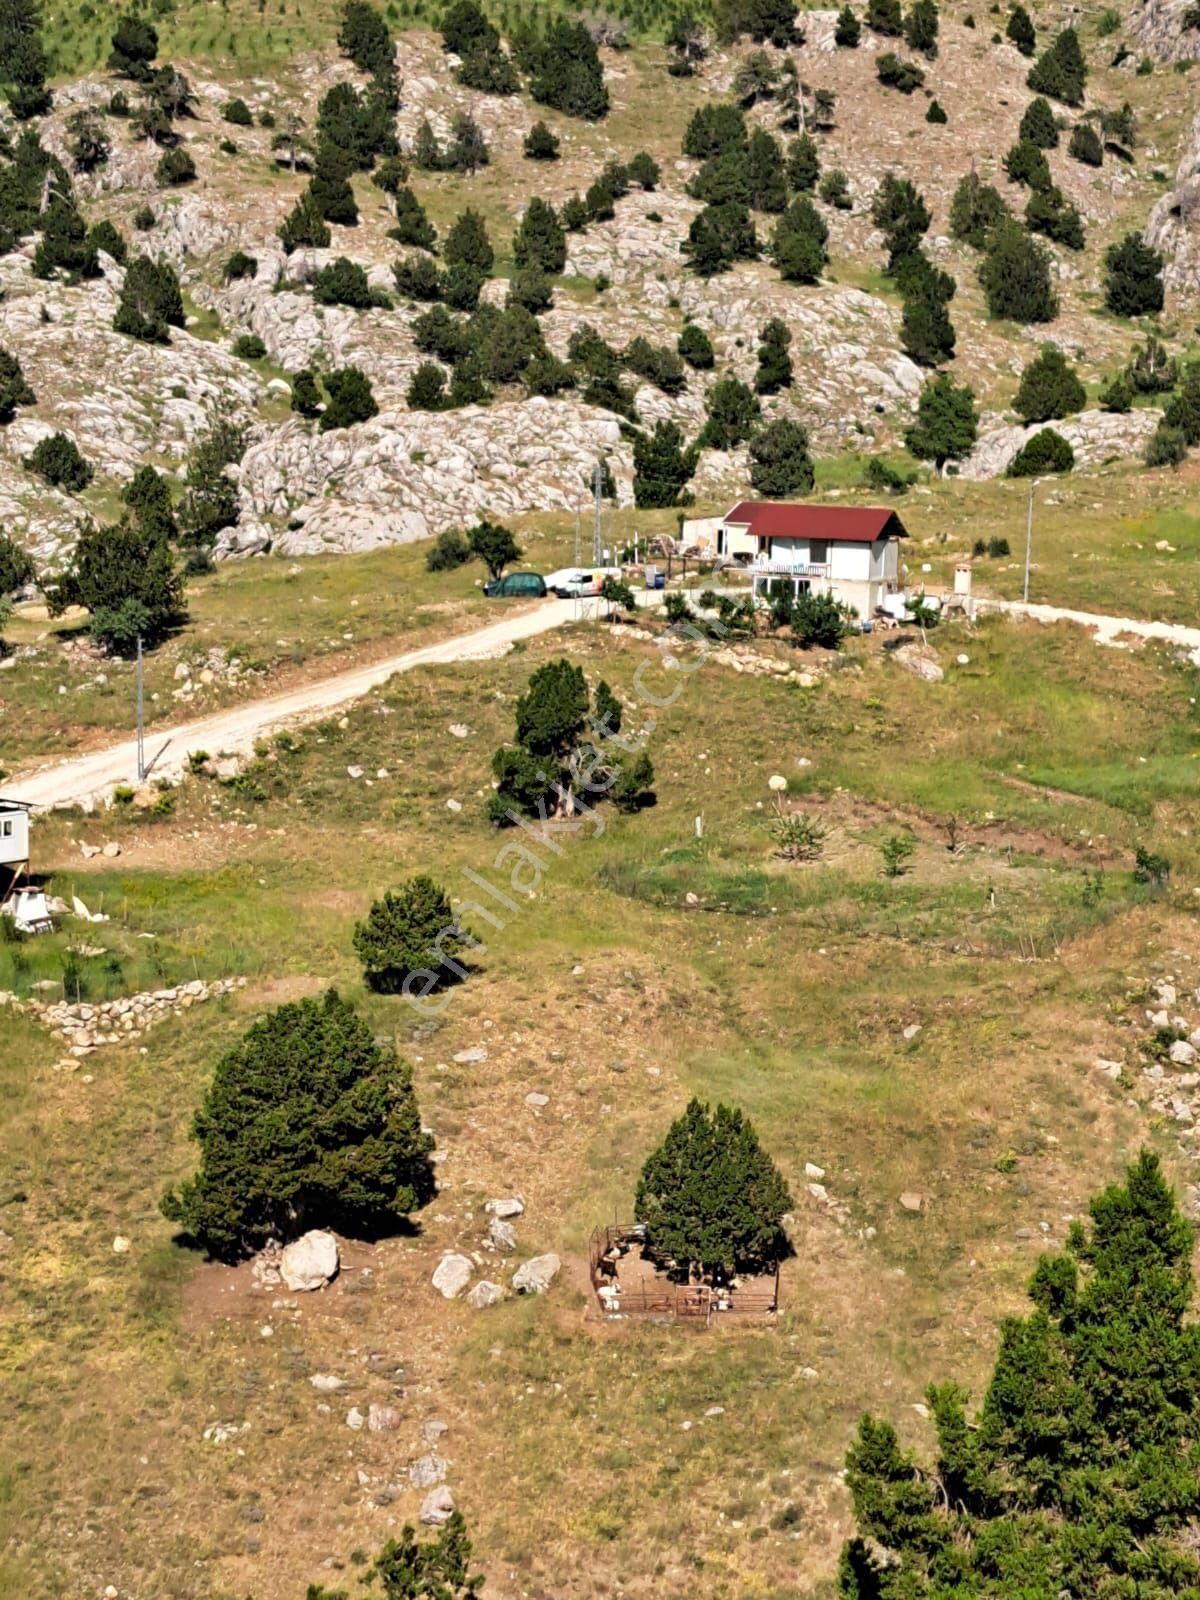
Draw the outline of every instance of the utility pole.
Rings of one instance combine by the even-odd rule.
[[[137,638],[136,677],[137,766],[137,777],[140,784],[145,778],[144,731],[144,686],[143,663],[143,642],[140,633]]]
[[[597,459],[593,471],[592,479],[594,502],[593,533],[593,566],[600,567],[603,561],[602,536],[602,517],[601,506],[604,477],[602,459]]]
[[[581,496],[577,489],[575,503],[575,530],[574,553],[574,566],[578,569],[582,564],[581,501]]]
[[[1030,575],[1035,483],[1031,483],[1029,491],[1027,519],[1027,533],[1024,571],[1023,594],[1023,602],[1027,604],[1029,600]]]

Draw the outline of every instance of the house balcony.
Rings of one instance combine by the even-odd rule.
[[[778,576],[783,577],[828,580],[830,576],[830,565],[826,563],[819,564],[793,561],[777,557],[768,557],[758,556],[750,563],[749,570],[754,576]]]

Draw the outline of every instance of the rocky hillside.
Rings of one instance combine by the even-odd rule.
[[[217,417],[245,424],[244,454],[225,468],[237,484],[235,511],[217,535],[216,553],[352,551],[529,510],[574,511],[597,456],[606,456],[620,501],[631,502],[637,432],[671,418],[688,442],[701,437],[712,383],[729,375],[754,384],[760,329],[776,317],[790,330],[794,381],[762,396],[762,415],[802,423],[814,457],[900,448],[930,371],[902,349],[902,299],[871,209],[886,172],[912,179],[933,216],[923,246],[932,265],[954,278],[955,354],[943,369],[976,391],[981,440],[961,466],[969,477],[1002,472],[1026,436],[1009,411],[1021,370],[1047,339],[1067,353],[1093,398],[1146,329],[1105,309],[1104,250],[1133,230],[1164,251],[1167,303],[1157,325],[1183,355],[1185,320],[1200,280],[1195,224],[1197,141],[1186,77],[1170,66],[1200,44],[1175,0],[1131,12],[1034,13],[1039,51],[1074,20],[1089,70],[1083,105],[1054,104],[1058,145],[1045,151],[1058,199],[1076,210],[1086,236],[1082,250],[1047,242],[1058,315],[1030,326],[990,316],[979,280],[980,251],[951,236],[951,198],[969,171],[995,186],[1019,220],[1031,191],[1007,177],[1004,162],[1033,94],[1026,81],[1032,61],[1004,36],[1005,16],[943,6],[934,54],[863,25],[858,48],[838,47],[836,11],[802,12],[803,43],[762,52],[774,74],[794,68],[807,123],[823,88],[837,96],[814,130],[822,175],[845,174],[838,204],[808,193],[828,231],[828,260],[815,283],[786,282],[769,252],[776,216],[753,212],[762,254],[703,277],[679,248],[704,205],[688,191],[702,164],[682,154],[685,131],[697,107],[746,99],[744,71],[752,40],[709,50],[689,77],[669,73],[670,51],[654,41],[600,52],[610,109],[591,120],[461,85],[437,32],[398,32],[394,44],[398,102],[388,130],[408,167],[407,184],[442,240],[465,207],[482,215],[494,254],[479,299],[503,308],[514,276],[513,233],[533,196],[560,209],[617,163],[645,150],[661,171],[655,187],[632,185],[566,237],[566,259],[536,320],[545,347],[575,384],[540,394],[521,381],[488,381],[486,402],[423,410],[408,394],[428,351],[429,303],[396,286],[395,263],[416,253],[388,236],[398,220],[391,197],[364,167],[349,176],[359,221],[328,226],[328,246],[285,248],[278,233],[313,174],[291,168],[286,129],[300,130],[300,169],[312,169],[321,99],[338,83],[370,93],[368,78],[331,45],[267,76],[249,76],[228,61],[179,60],[195,102],[159,136],[138,139],[139,84],[103,71],[56,85],[45,116],[5,126],[10,176],[32,128],[53,158],[36,217],[0,259],[0,346],[17,359],[32,396],[0,430],[0,523],[50,566],[67,551],[82,515],[111,520],[137,467],[152,462],[181,493],[190,457]],[[38,264],[49,204],[64,182],[86,224],[113,223],[128,262],[143,253],[171,264],[182,288],[183,315],[161,343],[115,331],[126,270],[101,245],[95,277]],[[716,363],[656,384],[625,366],[615,406],[580,364],[572,336],[591,326],[620,357],[635,339],[671,351],[688,322],[711,340]],[[1121,412],[1089,409],[1062,424],[1079,464],[1140,453],[1159,419],[1155,405]],[[367,375],[376,414],[336,429],[291,408],[293,376],[349,367]],[[475,172],[423,171],[410,160],[424,127],[446,148],[465,112],[483,135],[489,160]],[[750,468],[744,437],[728,450],[704,439],[689,490],[706,504],[745,490]],[[26,464],[36,444],[62,432],[95,472],[83,489],[48,482]],[[321,304],[322,270],[343,257],[365,269],[369,304]],[[795,137],[778,87],[747,106],[748,129],[772,132],[785,155]],[[880,82],[880,63],[890,52],[922,66],[924,85],[908,94]],[[1106,131],[1100,166],[1067,153],[1076,124]],[[539,121],[560,141],[558,160],[528,160],[524,142]],[[100,129],[109,152],[99,164],[79,160],[80,125]],[[166,182],[162,158],[172,147],[187,153],[195,175]],[[1131,117],[1114,139],[1099,118],[1127,104]],[[115,91],[135,107],[135,117],[110,114]]]

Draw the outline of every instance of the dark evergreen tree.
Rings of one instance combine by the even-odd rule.
[[[664,346],[656,346],[642,336],[637,336],[626,348],[623,359],[627,368],[669,395],[679,394],[686,387],[686,375],[681,357]]]
[[[523,147],[524,154],[527,159],[542,161],[551,161],[559,159],[560,151],[560,142],[543,121],[538,120],[533,126],[525,139]]]
[[[330,230],[313,195],[311,188],[306,188],[293,209],[277,231],[286,255],[299,248],[327,248],[331,240]]]
[[[634,502],[639,509],[671,507],[684,503],[684,491],[695,470],[699,452],[695,446],[687,447],[678,423],[660,418],[651,434],[637,433],[633,445],[633,480]]]
[[[695,1276],[724,1283],[736,1273],[772,1270],[789,1252],[782,1219],[794,1204],[785,1181],[761,1145],[751,1123],[740,1111],[719,1104],[714,1111],[695,1098],[670,1128],[661,1146],[647,1159],[639,1179],[634,1204],[635,1219],[646,1228],[646,1248],[687,1279]]]
[[[1147,444],[1144,459],[1146,467],[1153,468],[1168,466],[1175,470],[1186,459],[1188,451],[1188,441],[1183,431],[1160,422]]]
[[[468,530],[468,539],[472,553],[478,559],[484,562],[489,578],[495,580],[501,577],[506,567],[521,559],[523,553],[509,529],[485,518]]]
[[[1068,146],[1068,154],[1074,159],[1088,166],[1099,168],[1103,165],[1103,145],[1101,139],[1094,126],[1088,122],[1078,122],[1073,129]]]
[[[872,221],[884,234],[888,250],[887,271],[894,273],[899,262],[916,251],[931,222],[931,214],[923,198],[910,180],[888,172],[876,192],[872,207]]]
[[[791,385],[793,380],[793,366],[790,354],[791,335],[785,323],[774,317],[761,330],[754,386],[757,394],[774,394]]]
[[[918,365],[933,368],[953,359],[956,345],[955,331],[943,298],[937,293],[921,288],[905,296],[901,324],[901,345],[905,353]]]
[[[240,462],[245,451],[247,436],[244,426],[225,417],[215,416],[190,448],[179,517],[183,543],[188,548],[187,569],[192,572],[205,571],[211,564],[211,550],[220,531],[237,523],[239,511],[237,487],[228,470]]]
[[[18,407],[34,405],[37,399],[26,379],[19,360],[4,348],[0,346],[0,426],[13,421]]]
[[[337,37],[338,48],[362,72],[371,76],[386,78],[395,71],[394,45],[387,25],[379,11],[363,0],[347,0],[342,8]]]
[[[903,32],[903,21],[900,0],[869,0],[865,24],[873,31],[886,37],[900,37]]]
[[[1038,96],[1030,103],[1022,117],[1019,127],[1019,139],[1043,149],[1057,148],[1059,141],[1059,129],[1049,102],[1043,96]]]
[[[0,531],[0,599],[7,600],[31,583],[35,575],[35,566],[29,554],[8,535]]]
[[[818,193],[821,200],[839,210],[852,210],[853,202],[846,173],[837,167],[825,173],[819,184]]]
[[[968,385],[956,386],[947,374],[938,374],[925,382],[919,397],[916,421],[906,432],[906,446],[914,456],[934,462],[939,474],[948,461],[956,461],[967,455],[975,444],[978,430],[978,419],[973,392]]]
[[[1052,183],[1050,169],[1044,152],[1032,143],[1022,140],[1009,149],[1004,160],[1006,174],[1012,182],[1025,185],[1036,191],[1050,188]]]
[[[290,409],[300,415],[311,419],[319,416],[322,408],[322,400],[320,387],[312,370],[305,368],[294,374],[291,380],[291,392]]]
[[[1158,337],[1151,333],[1144,346],[1137,343],[1133,348],[1125,373],[1135,393],[1142,394],[1162,394],[1173,390],[1178,380],[1178,364],[1169,355],[1166,347]]]
[[[550,309],[553,304],[553,285],[549,276],[542,268],[534,264],[517,268],[510,280],[506,301],[506,306],[524,308],[536,316]]]
[[[1044,428],[1033,435],[1012,458],[1006,470],[1006,476],[1010,478],[1033,477],[1051,473],[1063,473],[1072,470],[1074,463],[1074,453],[1068,441],[1054,429]]]
[[[168,343],[170,327],[183,328],[185,318],[179,280],[169,264],[143,255],[134,259],[126,269],[113,326],[116,331],[145,342]]]
[[[445,154],[445,167],[449,170],[473,175],[477,170],[489,164],[490,158],[488,146],[479,125],[468,112],[461,111],[455,114],[451,126],[451,138]]]
[[[946,125],[949,119],[947,113],[936,98],[931,100],[926,112],[925,121],[930,124],[937,125]]]
[[[107,164],[111,151],[111,142],[102,122],[90,110],[82,109],[71,114],[66,124],[70,136],[68,147],[74,171],[85,174],[92,173]]]
[[[733,449],[748,439],[761,414],[760,402],[753,391],[739,379],[730,376],[718,380],[710,389],[706,398],[706,420],[697,441],[701,447],[725,451]]]
[[[904,36],[910,48],[920,52],[932,60],[938,53],[939,15],[936,0],[914,0],[903,24]]]
[[[710,339],[697,324],[689,322],[684,325],[677,342],[677,350],[680,357],[696,370],[707,370],[713,368],[715,361],[715,353]]]
[[[1105,305],[1116,315],[1127,317],[1156,314],[1162,310],[1164,302],[1163,270],[1164,258],[1160,252],[1144,242],[1138,233],[1128,233],[1120,243],[1110,246],[1105,255]]]
[[[179,532],[169,482],[165,476],[149,465],[143,465],[121,492],[121,499],[131,520],[141,532],[168,541],[177,540]]]
[[[60,431],[39,440],[29,455],[24,458],[23,465],[52,486],[77,494],[90,484],[94,476],[94,467],[82,454],[72,439]]]
[[[750,468],[750,483],[755,492],[767,498],[785,498],[793,495],[810,493],[814,486],[814,469],[806,430],[798,422],[782,417],[773,420],[760,427],[752,434],[749,442]]]
[[[1189,447],[1200,443],[1200,362],[1193,361],[1183,367],[1178,391],[1171,398],[1164,409],[1163,421],[1166,427],[1180,431],[1184,436]]]
[[[565,233],[552,206],[537,195],[530,200],[513,240],[513,255],[518,266],[536,266],[549,275],[559,274],[564,270],[567,254]]]
[[[925,83],[925,72],[915,64],[904,60],[890,51],[879,57],[877,63],[877,77],[883,86],[896,88],[902,94],[911,95]]]
[[[342,255],[320,269],[313,279],[312,291],[316,304],[363,309],[371,305],[372,298],[365,268]]]
[[[1035,92],[1075,107],[1083,103],[1087,73],[1086,65],[1075,29],[1068,27],[1061,31],[1050,46],[1039,57],[1028,75],[1027,84]]]
[[[389,230],[389,237],[404,245],[431,251],[436,248],[437,238],[436,232],[419,200],[409,186],[403,186],[396,191],[394,202],[397,221],[395,227]]]
[[[128,259],[128,246],[124,237],[112,222],[106,218],[88,227],[86,238],[86,244],[89,250],[108,255],[117,265],[124,266]]]
[[[413,977],[421,978],[421,997],[466,974],[458,956],[475,940],[461,925],[444,890],[426,875],[418,875],[407,881],[399,892],[388,892],[372,903],[366,918],[355,925],[351,939],[368,988],[382,994],[410,993]]]
[[[836,22],[834,39],[838,48],[858,48],[861,36],[861,26],[856,15],[848,4],[839,11]]]
[[[820,177],[821,165],[817,144],[810,135],[804,134],[792,142],[789,148],[787,167],[787,180],[792,189],[798,192],[808,192],[815,188]]]
[[[1065,417],[1081,410],[1086,402],[1086,392],[1083,385],[1059,348],[1049,344],[1024,368],[1013,406],[1021,420],[1027,424]]]
[[[0,85],[6,87],[9,107],[14,117],[21,121],[44,115],[50,109],[52,97],[46,83],[49,65],[43,42],[43,18],[40,0],[3,0],[0,4]]]
[[[645,151],[638,151],[627,164],[626,169],[630,181],[637,184],[644,192],[655,191],[661,180],[661,170],[657,161]]]
[[[717,35],[724,42],[729,43],[746,34],[757,44],[770,43],[783,50],[803,43],[804,34],[796,25],[796,12],[791,0],[715,0],[713,14]]]
[[[123,78],[142,83],[148,82],[152,75],[152,66],[158,52],[159,43],[157,33],[152,23],[134,14],[128,14],[120,18],[111,40],[111,50],[108,60],[108,70]]]
[[[432,1539],[419,1544],[411,1525],[405,1525],[399,1539],[390,1539],[366,1573],[366,1582],[378,1585],[382,1600],[476,1600],[483,1583],[482,1575],[470,1575],[471,1546],[461,1513],[455,1511]],[[310,1586],[305,1600],[346,1600],[344,1592],[334,1594],[316,1586]]]
[[[748,204],[756,210],[778,214],[786,208],[788,196],[783,155],[777,139],[765,130],[758,129],[750,138],[747,154]]]
[[[1078,211],[1055,185],[1046,189],[1033,191],[1028,201],[1025,214],[1027,228],[1073,250],[1082,250],[1085,242],[1082,220]]]
[[[1025,57],[1032,57],[1036,49],[1036,32],[1028,12],[1023,5],[1018,3],[1011,12],[1006,30],[1006,37]]]
[[[163,640],[186,616],[181,579],[168,541],[160,532],[127,518],[113,527],[100,527],[90,522],[83,525],[68,567],[54,585],[47,587],[47,599],[52,614],[57,614],[78,604],[89,612],[89,632],[111,653],[127,656],[134,654],[139,636],[149,649]]]
[[[221,109],[222,119],[229,124],[245,128],[253,126],[253,116],[245,101],[238,96],[224,103]]]
[[[965,1393],[954,1382],[933,1386],[926,1392],[937,1435],[936,1461],[928,1472],[900,1446],[890,1424],[864,1417],[846,1465],[859,1531],[843,1551],[839,1579],[843,1600],[891,1600],[952,1591],[963,1595],[1136,1594],[1157,1600],[1188,1595],[1200,1585],[1200,1565],[1188,1533],[1200,1508],[1195,1465],[1195,1418],[1200,1408],[1200,1344],[1191,1320],[1193,1231],[1177,1210],[1156,1158],[1143,1151],[1119,1183],[1092,1199],[1088,1224],[1072,1223],[1064,1252],[1042,1254],[1030,1280],[1031,1312],[1002,1322],[996,1364],[976,1422],[967,1421]]]
[[[356,226],[359,220],[357,204],[350,180],[354,168],[352,158],[339,147],[326,142],[319,145],[313,173],[306,194],[314,211],[323,221],[345,226]]]
[[[71,283],[100,276],[97,244],[89,235],[83,218],[71,199],[55,192],[51,197],[41,219],[42,234],[35,252],[33,264],[34,276],[48,278],[60,271]]]
[[[176,145],[165,150],[156,165],[155,172],[155,180],[159,187],[177,187],[195,180],[197,173],[193,158],[184,147]]]
[[[686,128],[682,148],[685,156],[702,161],[721,154],[729,148],[747,146],[749,137],[745,116],[739,107],[728,103],[706,102],[693,113]]]
[[[325,377],[327,404],[320,417],[319,428],[323,432],[339,429],[370,420],[379,412],[369,380],[364,372],[355,365],[331,370]]]
[[[353,1007],[330,989],[323,998],[290,1002],[260,1018],[219,1062],[191,1131],[202,1152],[197,1175],[163,1196],[162,1212],[211,1255],[231,1263],[253,1252],[269,1238],[289,1240],[314,1227],[335,1227],[369,1236],[396,1229],[433,1195],[432,1136],[422,1131],[410,1068],[389,1045],[380,1045]]]
[[[551,22],[538,49],[529,87],[532,99],[571,116],[592,120],[603,118],[609,109],[609,98],[597,49],[588,30],[581,22],[558,18]]]
[[[1017,224],[1007,221],[991,230],[985,257],[980,268],[980,278],[991,315],[1021,323],[1042,323],[1054,320],[1058,312],[1058,302],[1051,283],[1049,258],[1044,248]]]
[[[494,253],[482,214],[468,206],[457,218],[447,234],[443,246],[443,257],[447,266],[464,265],[486,276],[491,273],[494,263]]]

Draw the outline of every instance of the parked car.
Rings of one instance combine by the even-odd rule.
[[[512,598],[541,598],[547,596],[547,584],[541,575],[528,572],[512,572],[486,584],[484,590],[485,595],[489,597]]]
[[[621,568],[569,568],[556,571],[546,576],[546,586],[550,591],[563,598],[598,595],[606,577],[621,579]]]

